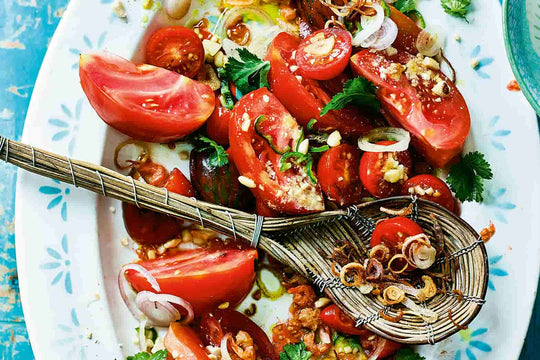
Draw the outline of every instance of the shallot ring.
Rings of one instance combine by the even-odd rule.
[[[351,287],[355,287],[365,282],[364,278],[365,270],[364,266],[356,262],[352,262],[342,267],[340,274],[340,278],[342,283],[346,286]],[[349,272],[356,272],[357,274],[356,276],[352,275],[354,280],[353,282],[348,282],[347,277]]]
[[[401,309],[398,310],[398,314],[395,316],[391,316],[385,313],[384,313],[383,309],[380,309],[379,311],[379,315],[384,319],[391,322],[395,323],[399,322],[402,318],[404,314],[403,310]]]

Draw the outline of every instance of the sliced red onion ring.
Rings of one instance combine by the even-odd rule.
[[[389,18],[385,18],[381,27],[373,34],[363,41],[360,45],[365,48],[370,48],[376,50],[382,50],[386,49],[392,45],[396,39],[398,34],[398,28],[394,21]]]
[[[228,342],[232,335],[231,333],[227,333],[222,339],[220,344],[221,354],[221,360],[232,360],[228,349]]]
[[[184,308],[188,312],[187,316],[183,319],[182,323],[186,324],[192,321],[194,317],[194,311],[190,303],[179,297],[168,294],[157,294],[147,291],[142,291],[137,294],[136,302],[138,308],[147,317],[152,325],[167,327],[170,323],[182,318],[179,312],[172,304],[178,305]]]
[[[358,46],[369,37],[373,34],[380,29],[384,21],[385,17],[384,9],[378,4],[373,4],[372,8],[373,7],[376,11],[376,15],[370,16],[362,15],[360,21],[362,30],[355,34],[352,40],[352,46]]]
[[[123,274],[128,270],[132,270],[137,272],[141,274],[148,282],[151,286],[156,292],[160,292],[162,290],[161,289],[157,281],[151,273],[146,269],[142,266],[137,264],[128,264],[123,266],[120,273]]]
[[[120,292],[121,297],[131,313],[136,319],[140,320],[144,318],[144,314],[138,309],[135,303],[135,299],[133,296],[131,297],[127,294],[126,289],[129,286],[132,294],[134,294],[133,290],[125,277],[125,271],[130,270],[136,271],[142,275],[148,282],[152,287],[157,292],[161,291],[159,285],[155,279],[145,268],[140,265],[136,264],[127,264],[122,267],[118,275],[118,284]]]
[[[388,152],[403,151],[408,149],[410,141],[410,134],[405,129],[390,127],[382,127],[380,128],[376,128],[370,131],[366,134],[358,139],[358,147],[362,150],[368,152]],[[397,142],[390,145],[380,145],[374,144],[377,142],[391,139]]]
[[[402,252],[405,257],[410,264],[420,269],[427,269],[432,266],[435,261],[436,257],[436,249],[431,245],[427,235],[423,234],[419,234],[417,235],[411,236],[405,239],[402,248]]]
[[[438,25],[434,24],[428,26],[420,32],[416,40],[416,47],[419,52],[423,55],[428,56],[434,56],[440,53],[441,48],[444,46],[445,38],[445,29]]]

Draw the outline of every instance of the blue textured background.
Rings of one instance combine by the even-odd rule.
[[[51,37],[62,15],[68,0],[1,0],[0,5],[0,134],[19,141],[21,135],[28,105],[37,75]],[[16,178],[16,170],[13,166],[0,162],[0,359],[32,359],[33,355],[28,339],[19,297],[14,244],[14,193]],[[539,298],[537,300],[529,332],[522,354],[521,359],[539,359],[537,348],[540,343],[540,325]]]

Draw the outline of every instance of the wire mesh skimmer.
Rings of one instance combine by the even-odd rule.
[[[141,207],[200,223],[204,226],[238,239],[242,239],[263,250],[309,279],[344,311],[356,320],[357,326],[363,326],[376,334],[398,342],[412,344],[433,344],[459,331],[454,322],[464,326],[473,320],[485,302],[488,277],[488,264],[485,246],[477,232],[462,219],[434,203],[406,196],[390,198],[361,204],[344,209],[303,216],[280,218],[268,218],[200,201],[169,192],[165,189],[152,186],[103,167],[61,156],[5,138],[0,136],[0,158],[15,165],[37,174],[62,181],[113,198],[132,203]],[[430,215],[435,215],[444,235],[447,255],[438,259],[434,267],[452,260],[455,266],[450,279],[436,296],[417,305],[432,310],[438,315],[436,321],[427,322],[415,313],[405,309],[403,317],[397,322],[389,321],[380,313],[395,317],[399,310],[394,306],[385,306],[372,295],[364,295],[357,288],[345,286],[332,272],[329,257],[335,246],[345,240],[352,244],[359,261],[367,258],[370,237],[377,221],[388,216],[380,208],[404,208],[413,201],[412,217],[420,224],[428,236],[433,236],[434,222]]]

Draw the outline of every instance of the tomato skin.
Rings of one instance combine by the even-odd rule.
[[[154,186],[162,187],[167,180],[168,175],[168,171],[162,165],[155,163],[151,161],[142,162],[134,163],[134,167],[143,179],[147,183]]]
[[[390,250],[403,243],[405,238],[411,236],[423,233],[422,228],[417,223],[410,219],[405,217],[397,216],[397,217],[386,219],[377,223],[372,235],[370,242],[370,246],[373,247],[380,244],[386,245]]]
[[[202,43],[198,36],[193,30],[180,26],[169,26],[158,30],[151,35],[146,45],[146,59],[149,64],[167,69],[173,71],[190,78],[196,75],[204,62],[205,53]]]
[[[123,218],[125,227],[130,237],[139,244],[148,245],[157,245],[163,243],[177,235],[181,230],[181,223],[176,219],[164,214],[145,209],[140,209],[135,205],[123,202],[122,204]]]
[[[361,335],[370,334],[370,332],[364,329],[356,327],[354,320],[349,317],[339,309],[338,305],[332,304],[323,309],[320,315],[321,321],[333,329],[346,334],[353,335]]]
[[[148,65],[136,65],[132,62],[105,51],[80,55],[79,74],[82,88],[95,111],[107,124],[119,131],[137,140],[166,143],[180,139],[201,127],[214,110],[215,96],[210,87],[168,70]]]
[[[348,144],[342,144],[326,151],[321,157],[317,166],[317,173],[320,184],[323,191],[331,201],[335,201],[341,206],[348,206],[354,204],[359,203],[362,197],[362,186],[359,174],[360,152],[356,147]]]
[[[195,197],[195,192],[190,182],[180,170],[175,167],[170,173],[163,187],[172,192],[180,194],[186,196],[191,197]]]
[[[368,50],[364,50],[351,57],[351,67],[354,73],[365,77],[377,86],[377,96],[381,102],[381,111],[392,126],[401,127],[410,132],[412,145],[419,150],[429,163],[437,167],[443,167],[460,153],[470,129],[470,115],[464,99],[455,85],[440,71],[434,72],[448,85],[448,94],[443,97],[436,96],[424,85],[424,81],[418,81],[418,86],[413,86],[404,73],[396,80],[389,76],[381,77],[380,69],[390,67],[393,62],[404,64],[414,57],[404,52],[400,52],[390,59],[382,53],[373,53]],[[374,64],[378,64],[375,68]]]
[[[418,36],[422,29],[410,18],[398,10],[394,7],[388,3],[390,10],[390,19],[394,21],[398,28],[398,34],[396,39],[392,45],[395,49],[406,51],[411,54],[416,55],[418,51],[416,47],[416,40]]]
[[[317,31],[300,42],[296,55],[296,61],[304,76],[318,80],[326,80],[334,78],[344,71],[348,64],[352,49],[351,37],[348,32],[339,28],[330,28]],[[311,47],[321,44],[316,40],[322,37],[325,39],[333,39],[335,45],[324,55],[314,55],[309,51]]]
[[[205,340],[208,345],[219,346],[221,341],[223,334],[230,332],[234,335],[240,331],[245,331],[252,337],[257,348],[257,356],[264,360],[278,360],[279,357],[265,332],[254,322],[242,313],[231,309],[216,309],[202,316],[201,323],[201,331]],[[219,337],[219,342],[217,341]]]
[[[368,334],[362,335],[359,336],[360,342],[364,350],[368,356],[372,356],[372,354],[377,353],[376,359],[384,359],[396,353],[402,346],[402,345],[396,342],[382,338],[376,335],[369,332]]]
[[[148,270],[156,279],[163,293],[175,295],[187,300],[193,306],[195,315],[199,316],[225,302],[229,302],[230,306],[233,307],[240,303],[250,291],[255,278],[255,261],[258,252],[254,249],[245,249],[210,248],[206,249],[183,251],[178,255],[138,262],[142,266]],[[144,278],[138,273],[129,270],[125,272],[126,278],[137,292],[144,290],[155,292]]]
[[[279,166],[281,155],[277,154],[264,139],[255,132],[255,121],[260,116],[264,116],[265,129],[269,129],[275,145],[280,148],[292,147],[294,142],[300,137],[300,127],[274,95],[264,87],[243,96],[235,106],[233,110],[233,118],[229,126],[230,154],[241,175],[250,179],[255,183],[255,187],[250,189],[257,199],[275,211],[291,214],[301,214],[317,212],[324,210],[324,204],[320,188],[304,175],[297,174],[294,169],[280,171]],[[290,187],[290,181],[295,181],[301,186],[306,186],[301,196],[294,195]],[[249,119],[249,127],[245,128],[244,122]]]
[[[455,205],[455,200],[447,184],[442,180],[432,175],[424,174],[412,177],[404,183],[401,191],[402,195],[410,195],[409,189],[419,185],[423,189],[431,188],[434,190],[439,192],[440,196],[435,196],[426,194],[422,195],[416,195],[422,198],[437,203],[442,206],[453,212]]]
[[[206,123],[206,131],[209,137],[210,138],[215,141],[219,144],[223,146],[229,146],[229,141],[228,128],[232,113],[230,110],[218,105],[212,114],[208,119]]]
[[[270,217],[278,217],[280,213],[276,211],[269,207],[262,201],[256,201],[256,213],[261,216]]]
[[[411,172],[412,166],[412,162],[410,154],[406,149],[405,151],[395,152],[365,152],[362,156],[359,169],[360,177],[363,185],[370,194],[378,198],[384,198],[399,194],[404,180],[400,180],[394,183],[385,180],[383,170],[386,163],[391,155],[392,157],[406,168],[405,172],[407,177]],[[396,142],[393,141],[379,141],[377,145],[390,145]]]
[[[300,39],[287,33],[279,33],[272,43],[266,57],[271,66],[268,76],[270,87],[273,93],[287,109],[302,127],[306,127],[309,122],[313,118],[317,120],[313,128],[319,131],[328,132],[339,130],[342,136],[356,137],[370,130],[372,126],[367,118],[359,113],[356,108],[348,107],[338,111],[333,110],[321,117],[320,113],[326,103],[331,100],[331,96],[321,85],[317,80],[302,77],[301,83],[289,69],[297,62],[292,58],[292,54],[298,47]],[[297,75],[302,75],[299,69]]]
[[[168,358],[175,360],[210,360],[199,338],[193,329],[186,325],[182,325],[177,322],[170,323],[170,325],[164,338],[164,345],[168,352]]]

